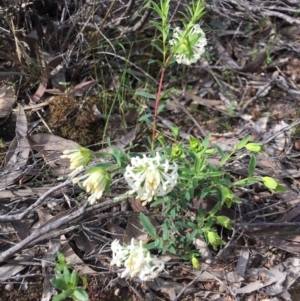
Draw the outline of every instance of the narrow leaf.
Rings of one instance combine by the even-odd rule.
[[[66,283],[67,283],[71,280],[70,279],[71,274],[69,270],[65,265],[63,271],[63,276]]]
[[[235,150],[241,150],[248,142],[250,138],[250,136],[247,136],[245,137],[239,142],[235,148]]]
[[[140,213],[140,220],[143,226],[148,233],[152,238],[156,238],[157,234],[156,235],[156,230],[155,228],[148,218],[149,217],[147,217],[142,213]]]
[[[152,99],[156,99],[156,96],[153,94],[149,93],[145,91],[137,91],[136,90],[135,95],[137,95],[147,98]]]
[[[77,287],[79,278],[78,273],[76,270],[73,270],[70,278],[70,283],[72,286],[73,287]]]
[[[235,186],[246,186],[254,184],[259,182],[261,180],[258,178],[257,178],[252,177],[248,178],[238,181],[233,184]]]
[[[221,176],[225,173],[222,171],[218,171],[214,172],[209,172],[201,174],[195,176],[195,178],[199,180],[204,179],[211,177],[216,177]]]
[[[65,263],[65,258],[64,254],[63,254],[59,252],[58,251],[57,257],[59,262],[61,263]]]
[[[159,52],[163,54],[164,52],[162,48],[155,43],[152,43],[152,46],[156,48]]]
[[[248,167],[248,173],[249,177],[253,176],[254,171],[256,166],[256,156],[252,154],[251,153],[250,161]]]

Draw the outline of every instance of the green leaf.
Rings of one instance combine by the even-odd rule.
[[[152,9],[161,17],[162,17],[162,12],[160,7],[153,1],[152,0],[152,5],[153,5]]]
[[[63,276],[66,283],[69,283],[70,282],[70,278],[71,274],[69,269],[65,266],[63,270]]]
[[[65,291],[64,291],[61,293],[53,297],[52,301],[62,301],[66,299],[70,296],[72,295],[74,290],[73,289],[69,289]]]
[[[195,34],[190,34],[188,35],[188,39],[192,47],[196,44],[201,36],[201,34],[197,33],[193,33]]]
[[[186,44],[182,44],[180,45],[176,48],[177,45],[174,46],[175,52],[177,54],[187,53],[186,54],[188,53],[188,49]]]
[[[215,144],[214,145],[214,146],[217,150],[223,159],[224,156],[226,156],[226,152],[225,154],[224,152],[219,145]]]
[[[215,154],[215,150],[213,149],[208,149],[204,152],[206,153],[204,154],[211,155]]]
[[[85,288],[77,287],[74,291],[73,296],[79,301],[87,301],[89,300],[89,296],[87,292],[83,289]]]
[[[213,172],[208,172],[206,173],[207,177],[216,177],[224,175],[224,171],[211,171]]]
[[[68,285],[64,279],[60,279],[56,277],[56,278],[51,279],[50,281],[52,285],[56,288],[60,290],[67,290],[69,288]]]
[[[192,17],[194,16],[194,9],[189,5],[187,5],[187,8],[189,12],[191,18]]]
[[[150,207],[157,207],[157,206],[165,203],[165,199],[164,198],[160,198],[152,202],[151,203]]]
[[[206,160],[205,156],[201,155],[203,156],[200,156],[200,158],[196,157],[195,162],[195,171],[196,173],[200,173],[205,167],[206,166],[205,164],[205,160]]]
[[[152,46],[156,48],[159,52],[163,54],[164,52],[162,48],[158,45],[154,43],[152,43]]]
[[[206,223],[205,227],[206,229],[202,229],[204,230],[204,233],[207,231],[210,230],[210,229],[212,226],[215,220],[215,217],[213,216],[209,216],[206,221]],[[209,229],[207,230],[205,230],[207,229]]]
[[[194,55],[193,48],[195,44],[199,39],[202,36],[198,33],[193,33],[195,34],[188,34],[184,42],[179,48],[184,45],[185,47],[184,53],[190,58]],[[176,53],[181,53],[177,51],[176,51]]]
[[[163,242],[161,238],[159,237],[155,239],[154,243],[156,248],[161,249],[163,246]]]
[[[209,135],[206,137],[205,138],[202,143],[205,150],[206,149],[208,148],[211,136]]]
[[[225,152],[223,157],[222,157],[220,162],[219,165],[220,166],[224,165],[230,158],[233,154],[234,153],[229,153]]]
[[[153,94],[149,93],[145,91],[137,91],[136,90],[135,95],[138,95],[146,98],[153,99],[155,100],[156,98],[157,97]]]
[[[219,201],[211,210],[210,213],[209,211],[210,216],[214,216],[222,207],[222,205]]]
[[[282,184],[278,183],[278,186],[276,188],[276,192],[285,192],[286,190],[284,186]]]
[[[183,167],[181,168],[180,169],[180,170],[183,175],[187,175],[191,176],[194,175],[194,171],[189,168]]]
[[[249,177],[249,178],[244,179],[236,182],[232,184],[235,186],[246,186],[254,184],[259,182],[260,180],[260,178]]]
[[[55,279],[57,279],[65,281],[64,276],[63,274],[57,274],[56,276],[55,274]]]
[[[57,254],[57,258],[59,263],[65,263],[66,261],[65,262],[65,258],[64,254],[63,254],[59,252]]]
[[[247,136],[245,137],[239,142],[235,148],[235,150],[241,150],[246,145],[250,138],[250,136]]]
[[[155,242],[155,241],[148,243],[146,246],[147,249],[149,250],[157,248],[157,246]]]
[[[163,147],[164,147],[166,143],[166,139],[165,135],[161,134],[159,134],[157,138],[156,138],[159,144]]]
[[[151,238],[155,239],[157,236],[155,227],[153,225],[148,218],[149,217],[147,217],[142,213],[140,213],[140,220],[143,226],[148,233],[151,237]]]
[[[278,184],[278,183],[275,179],[271,177],[266,176],[262,178],[264,185],[271,190],[275,190],[277,188]]]
[[[195,230],[191,233],[187,233],[186,237],[188,240],[188,241],[192,242],[197,235],[198,238],[199,234],[199,231],[197,230]],[[183,222],[184,226],[185,228],[186,226],[185,222],[184,224]]]
[[[67,263],[63,263],[61,264],[56,264],[55,269],[57,271],[62,272],[66,264]]]
[[[175,219],[176,218],[178,213],[176,209],[177,208],[174,208],[170,210],[169,214],[171,218]]]
[[[165,241],[169,239],[169,235],[170,233],[168,225],[165,223],[162,225],[163,238]]]
[[[187,201],[190,201],[191,200],[191,196],[189,190],[186,190],[185,193],[185,197]]]
[[[153,116],[152,113],[147,113],[149,114],[142,115],[139,119],[139,121],[144,121],[145,120],[146,121],[150,119],[148,118],[151,118]]]
[[[161,64],[161,62],[155,59],[150,58],[148,61],[148,65],[150,65],[154,63]]]
[[[161,25],[154,21],[150,21],[150,23],[154,25],[154,26],[158,31],[162,32],[163,30],[161,26]]]
[[[160,104],[158,108],[158,113],[161,113],[165,108],[167,104],[166,102],[161,104]]]
[[[197,175],[195,175],[195,178],[199,180],[204,179],[206,179],[210,177],[218,177],[223,175],[225,173],[222,171],[216,171],[214,172],[209,172]]]
[[[177,250],[171,245],[170,247],[169,245],[167,250],[171,253],[176,255],[177,254]]]
[[[179,136],[180,130],[180,128],[178,126],[174,125],[172,125],[171,130],[172,134],[176,140]]]
[[[258,143],[249,143],[245,146],[246,148],[246,149],[252,152],[259,152],[263,151],[263,145]]]
[[[169,12],[170,3],[170,0],[165,0],[160,2],[161,6],[161,10],[166,20]]]
[[[248,167],[248,173],[249,177],[252,177],[256,166],[256,156],[252,154],[251,153],[250,160]]]
[[[72,287],[77,287],[79,278],[78,273],[76,270],[73,270],[70,278],[70,283]]]
[[[207,196],[210,192],[211,188],[210,190],[210,187],[205,187],[207,188],[204,188],[201,192],[200,198],[202,199]]]

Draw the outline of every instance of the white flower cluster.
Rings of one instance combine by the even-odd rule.
[[[100,199],[102,196],[104,192],[109,186],[111,179],[111,178],[110,174],[100,167],[94,167],[90,169],[88,169],[86,174],[80,177],[75,178],[72,180],[74,184],[79,182],[80,180],[84,180],[82,184],[86,189],[86,191],[91,193],[90,198],[89,196],[88,200],[91,205],[95,204],[96,200]]]
[[[92,154],[90,150],[86,148],[82,147],[78,148],[76,148],[72,150],[65,150],[62,155],[61,158],[65,158],[69,159],[71,163],[70,165],[70,169],[77,171],[81,169],[89,163],[92,157]]]
[[[163,161],[158,152],[154,158],[147,158],[145,154],[143,158],[135,157],[131,159],[131,165],[127,165],[124,177],[127,183],[138,196],[141,200],[146,201],[142,204],[144,205],[151,201],[154,196],[163,196],[169,193],[174,188],[177,183],[178,175],[177,171],[178,167],[176,163],[171,163],[167,160]]]
[[[143,247],[142,241],[139,242],[139,246],[134,244],[134,239],[132,239],[130,245],[126,246],[122,246],[118,240],[114,240],[111,245],[111,247],[113,254],[113,258],[110,264],[118,267],[125,266],[125,270],[121,273],[121,278],[128,277],[132,278],[137,276],[143,281],[150,281],[157,277],[160,272],[164,269],[164,262],[153,256],[152,257],[150,253],[147,249]]]
[[[178,26],[173,31],[173,38],[168,42],[174,49],[178,49],[174,53],[177,63],[187,65],[197,62],[200,58],[205,52],[205,47],[207,44],[207,40],[204,33],[199,24],[195,24],[191,29],[187,37],[183,39],[183,35],[185,34],[185,30],[181,30]],[[190,53],[191,49],[192,53]]]

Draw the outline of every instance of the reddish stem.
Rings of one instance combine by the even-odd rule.
[[[152,139],[152,143],[151,147],[152,151],[154,149],[154,145],[156,133],[156,124],[157,120],[158,110],[160,99],[161,92],[162,88],[163,78],[164,80],[165,67],[162,67],[160,80],[158,89],[155,102],[154,120],[153,123]]]

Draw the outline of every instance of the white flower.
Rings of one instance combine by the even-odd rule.
[[[109,173],[102,168],[100,167],[94,167],[90,169],[88,169],[86,174],[80,177],[72,179],[73,183],[77,183],[81,180],[84,180],[82,184],[86,189],[86,191],[91,193],[91,195],[88,199],[88,200],[91,205],[95,204],[96,200],[100,199],[105,191],[108,190],[109,185],[111,180],[111,177]]]
[[[182,30],[177,26],[173,31],[173,38],[169,42],[171,46],[173,46],[174,55],[176,59],[177,63],[182,64],[189,65],[198,61],[205,51],[205,46],[207,45],[207,41],[205,35],[205,34],[198,24],[194,24],[188,34],[186,34],[186,30]]]
[[[110,264],[112,265],[116,265],[117,267],[121,267],[124,261],[128,258],[129,254],[129,250],[120,245],[119,240],[114,240],[111,245],[111,247],[113,254],[113,258]]]
[[[157,276],[164,268],[164,263],[163,261],[156,258],[153,258],[151,264],[152,262],[152,265],[148,264],[144,264],[144,265],[140,273],[139,278],[143,281],[148,281],[152,280],[157,277]]]
[[[143,247],[142,241],[140,241],[138,246],[134,242],[133,238],[130,245],[126,246],[121,246],[118,240],[114,240],[111,245],[111,248],[113,252],[113,258],[110,264],[112,265],[116,265],[119,267],[124,264],[125,270],[121,273],[121,278],[128,277],[132,278],[137,276],[143,281],[150,281],[157,277],[160,272],[164,269],[164,262],[151,255],[147,249]]]
[[[60,157],[63,158],[67,158],[71,161],[70,168],[71,169],[79,170],[82,166],[86,166],[90,161],[92,157],[92,154],[90,150],[86,148],[82,147],[81,148],[77,148],[72,150],[66,150],[62,153],[65,154]]]
[[[147,158],[145,154],[143,158],[135,157],[131,159],[131,165],[127,165],[124,177],[127,183],[138,195],[141,200],[145,200],[144,205],[148,202],[150,202],[154,196],[163,196],[169,193],[174,188],[177,183],[178,175],[177,171],[178,167],[176,163],[170,164],[168,160],[163,161],[158,152],[154,158]]]

